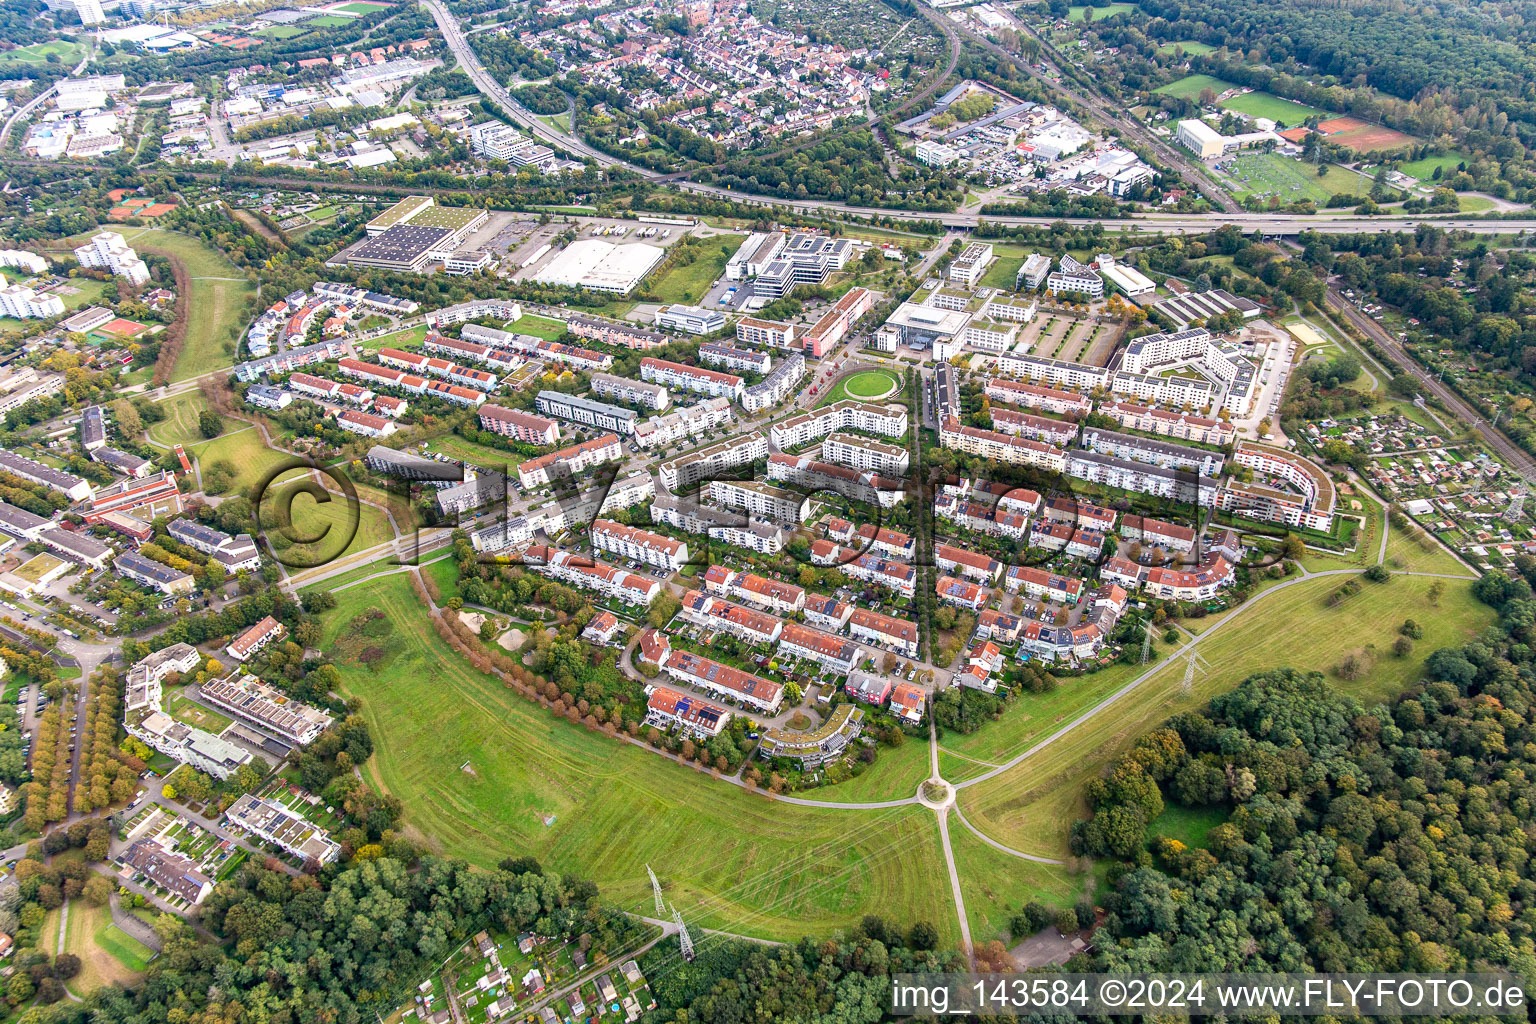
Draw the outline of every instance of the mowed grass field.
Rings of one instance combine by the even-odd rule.
[[[358,343],[358,347],[367,351],[375,351],[387,347],[414,351],[422,348],[429,327],[423,324],[389,334],[366,339]]]
[[[1221,101],[1220,107],[1251,116],[1271,119],[1290,127],[1300,124],[1307,117],[1326,113],[1321,110],[1264,92],[1253,91]]]
[[[1325,598],[1352,576],[1311,578],[1253,600],[1238,612],[1243,618],[1224,627],[1196,648],[1203,660],[1188,691],[1183,686],[1187,662],[1178,658],[1115,704],[1009,770],[959,792],[958,801],[968,819],[981,831],[1012,848],[1039,855],[1065,857],[1070,824],[1086,812],[1083,796],[1085,783],[1140,737],[1175,713],[1197,709],[1215,694],[1229,690],[1254,672],[1282,666],[1328,673],[1348,654],[1373,645],[1378,653],[1373,670],[1353,683],[1329,676],[1335,687],[1368,703],[1387,697],[1417,679],[1424,659],[1435,649],[1467,641],[1494,620],[1494,612],[1471,597],[1470,581],[1447,580],[1438,608],[1426,598],[1432,578],[1396,576],[1384,584],[1363,583],[1362,592],[1331,609]],[[1410,657],[1399,659],[1389,653],[1400,624],[1411,616],[1426,631]]]
[[[1453,172],[1461,164],[1470,160],[1468,155],[1457,149],[1441,155],[1430,156],[1401,164],[1398,169],[1403,173],[1423,181],[1431,181],[1436,167],[1441,169],[1443,178]]]
[[[493,678],[476,673],[440,641],[406,578],[398,575],[343,592],[324,622],[327,647],[365,609],[376,605],[395,627],[389,642],[397,649],[376,675],[361,664],[340,663],[345,692],[359,697],[378,748],[367,769],[373,781],[405,803],[405,822],[440,850],[486,867],[509,855],[529,854],[596,881],[613,904],[648,913],[652,898],[644,866],[656,868],[672,902],[697,925],[781,939],[830,933],[874,912],[896,922],[931,921],[947,946],[958,941],[958,923],[946,886],[933,884],[945,871],[932,813],[915,805],[883,810],[816,809],[767,800],[695,773],[650,753],[558,720]]]
[[[1065,866],[1044,864],[1021,859],[992,847],[976,836],[957,815],[951,813],[948,823],[951,851],[954,857],[973,942],[981,945],[996,939],[1008,942],[1010,918],[1028,901],[1037,900],[1054,907],[1070,907],[1094,880],[1092,873],[1074,873]],[[943,886],[943,879],[935,879],[932,884]],[[1016,942],[1024,936],[1014,936]]]
[[[58,55],[63,66],[71,66],[79,60],[83,52],[82,46],[77,43],[61,40],[50,41],[17,48],[0,53],[0,63],[11,62],[39,65],[46,63],[46,58],[51,55]]]
[[[171,375],[171,382],[197,377],[233,364],[235,360],[235,340],[244,325],[241,321],[247,311],[245,302],[256,292],[243,273],[218,251],[200,240],[178,232],[154,228],[122,230],[124,239],[138,251],[179,258],[185,265],[192,280],[192,292],[189,302],[189,319],[184,346]],[[69,241],[71,246],[83,244],[92,232]]]
[[[1181,40],[1162,44],[1158,49],[1158,54],[1172,54],[1180,50],[1188,56],[1204,55],[1212,52],[1216,49],[1209,44],[1191,40]]]
[[[663,274],[650,290],[658,302],[696,304],[703,300],[711,284],[724,273],[726,264],[745,239],[746,235],[733,234],[715,236],[702,240],[699,256],[690,265],[674,267]]]
[[[1169,83],[1153,91],[1158,94],[1168,95],[1187,100],[1196,100],[1207,87],[1217,94],[1233,87],[1231,83],[1206,74],[1194,74]]]
[[[358,502],[355,514],[342,493],[326,489],[329,500],[320,500],[315,489],[313,476],[307,476],[310,486],[286,474],[275,482],[261,501],[261,509],[287,510],[290,519],[288,529],[269,531],[269,542],[280,535],[297,542],[281,553],[292,569],[318,566],[392,540],[393,534],[387,517],[381,508]]]
[[[40,942],[42,948],[53,953],[68,952],[79,957],[82,964],[80,972],[66,984],[70,992],[83,996],[103,986],[120,983],[126,986],[138,981],[153,953],[149,948],[113,924],[109,907],[93,907],[81,898],[69,901],[63,948],[57,949],[59,911],[51,911],[41,927]]]
[[[1069,7],[1068,22],[1083,22],[1087,17],[1087,12],[1090,8],[1093,12],[1092,17],[1095,21],[1110,17],[1116,14],[1135,11],[1137,7],[1136,3],[1117,2],[1102,6],[1093,6],[1085,5]]]

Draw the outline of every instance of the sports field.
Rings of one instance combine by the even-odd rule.
[[[959,803],[971,822],[994,839],[1021,851],[1055,857],[1065,856],[1071,822],[1084,814],[1083,785],[1132,742],[1171,715],[1199,707],[1214,694],[1228,690],[1251,673],[1278,666],[1330,672],[1346,654],[1375,647],[1375,668],[1362,679],[1350,683],[1330,675],[1332,685],[1369,703],[1392,694],[1416,678],[1425,657],[1435,649],[1466,642],[1494,620],[1494,612],[1471,597],[1470,582],[1447,580],[1438,608],[1430,605],[1426,596],[1433,579],[1395,575],[1387,584],[1364,583],[1360,593],[1329,609],[1324,600],[1351,576],[1331,576],[1305,580],[1258,600],[1263,602],[1195,648],[1208,665],[1198,665],[1190,689],[1183,688],[1188,662],[1177,659],[1112,708],[1087,721],[1009,771],[959,792]],[[1410,657],[1399,659],[1389,654],[1398,627],[1409,616],[1423,624],[1425,634]]]
[[[1219,107],[1254,117],[1271,119],[1287,126],[1296,126],[1309,116],[1322,115],[1323,111],[1264,92],[1249,92],[1221,101]]]
[[[1209,75],[1201,74],[1194,74],[1169,83],[1153,91],[1158,94],[1168,95],[1187,100],[1197,100],[1203,90],[1208,88],[1218,95],[1228,89],[1233,88],[1232,84]]]
[[[352,23],[356,19],[338,15],[322,15],[306,20],[305,25],[312,27],[326,28],[333,27],[341,27]]]
[[[294,25],[274,25],[260,30],[255,34],[274,39],[283,40],[298,37],[309,31],[308,27],[302,27]]]
[[[407,826],[441,850],[486,867],[509,855],[530,854],[594,880],[612,903],[649,913],[652,900],[645,864],[656,867],[671,898],[691,923],[780,939],[829,933],[873,912],[899,922],[932,921],[947,946],[958,941],[958,925],[947,886],[933,884],[945,872],[933,813],[916,806],[879,810],[822,809],[772,802],[694,773],[652,754],[560,721],[494,679],[475,672],[440,641],[403,575],[340,593],[338,607],[324,616],[327,648],[361,611],[376,605],[394,626],[377,676],[361,663],[340,663],[345,692],[359,697],[378,748],[367,769],[375,783],[405,801]],[[421,708],[433,708],[430,727],[424,726]]]
[[[10,50],[0,54],[0,62],[15,62],[36,65],[44,64],[49,55],[58,55],[61,65],[68,66],[78,62],[82,54],[82,46],[74,42],[59,40],[50,41]]]
[[[1284,202],[1306,200],[1322,203],[1335,194],[1365,194],[1370,189],[1371,181],[1335,165],[1329,165],[1324,176],[1318,177],[1314,164],[1272,153],[1247,152],[1233,157],[1222,166],[1234,185],[1239,198],[1252,194],[1276,195]]]

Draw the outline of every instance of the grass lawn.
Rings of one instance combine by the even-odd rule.
[[[1232,158],[1224,167],[1224,171],[1235,183],[1240,197],[1255,193],[1263,195],[1275,194],[1283,201],[1311,200],[1321,204],[1335,194],[1362,194],[1369,190],[1371,181],[1335,165],[1328,165],[1324,176],[1318,176],[1314,164],[1272,153],[1247,152]]]
[[[1183,843],[1188,847],[1205,847],[1208,833],[1227,818],[1225,812],[1218,808],[1186,808],[1166,801],[1164,812],[1151,822],[1148,828],[1148,835],[1164,835]]]
[[[529,457],[518,454],[480,445],[453,434],[449,434],[435,439],[428,443],[428,449],[480,467],[499,469],[503,466],[514,469]]]
[[[292,25],[274,25],[258,31],[256,34],[274,39],[283,40],[297,37],[309,32],[309,28]]]
[[[1440,543],[1431,540],[1427,550],[1399,529],[1391,528],[1388,536],[1385,565],[1395,571],[1422,572],[1471,575],[1471,571],[1464,566]]]
[[[178,443],[188,446],[205,441],[198,427],[198,415],[208,405],[200,390],[175,395],[158,403],[166,418],[147,427],[147,435],[150,440],[168,446]]]
[[[1191,40],[1183,40],[1163,44],[1158,49],[1158,54],[1171,54],[1181,49],[1185,55],[1192,56],[1208,54],[1214,51],[1215,47],[1207,44]]]
[[[347,503],[340,494],[331,493],[329,501],[322,502],[294,483],[278,485],[263,501],[262,506],[290,510],[292,527],[286,531],[278,529],[267,532],[269,539],[281,543],[277,538],[286,534],[302,542],[296,543],[283,554],[297,568],[317,565],[379,545],[394,538],[384,511],[371,505],[359,503],[355,531]],[[350,532],[350,538],[342,547],[342,541]]]
[[[423,346],[429,328],[423,324],[412,328],[381,336],[364,340],[358,343],[359,348],[369,351],[375,351],[387,347],[405,350],[417,350]]]
[[[567,325],[561,321],[533,314],[525,314],[523,317],[509,325],[507,329],[519,333],[533,336],[548,340],[556,340],[567,332]]]
[[[912,796],[930,773],[930,761],[927,741],[909,738],[901,747],[880,747],[876,763],[857,777],[838,784],[795,793],[796,797],[812,800],[835,802],[875,802]]]
[[[1242,617],[1200,643],[1197,649],[1204,661],[1187,691],[1183,685],[1187,662],[1176,659],[1111,708],[1087,721],[1010,770],[959,793],[959,802],[970,821],[986,834],[1022,852],[1065,857],[1070,824],[1085,813],[1084,784],[1130,744],[1174,714],[1200,707],[1214,694],[1228,690],[1252,673],[1279,666],[1328,672],[1346,655],[1372,644],[1379,653],[1372,672],[1350,684],[1330,675],[1333,686],[1368,703],[1387,697],[1417,679],[1424,658],[1435,649],[1464,642],[1494,621],[1493,610],[1474,600],[1469,582],[1448,580],[1438,608],[1427,603],[1430,578],[1399,576],[1382,585],[1364,583],[1362,592],[1329,609],[1324,600],[1349,577],[1333,576],[1299,582],[1283,590],[1273,590],[1238,611]],[[1388,653],[1399,625],[1410,616],[1424,624],[1425,635],[1409,658],[1397,659]]]
[[[1209,75],[1193,74],[1160,87],[1153,92],[1190,100],[1197,100],[1203,90],[1208,88],[1218,94],[1233,87],[1230,83]]]
[[[843,387],[850,396],[862,399],[873,399],[885,397],[901,384],[894,375],[883,371],[867,371],[856,374],[844,381]]]
[[[657,302],[695,304],[703,299],[711,284],[723,274],[727,262],[745,239],[745,235],[719,235],[708,239],[694,263],[669,269],[650,289]]]
[[[462,596],[459,589],[457,563],[450,557],[437,559],[423,566],[423,573],[432,578],[438,587],[443,601]]]
[[[839,401],[848,400],[865,401],[865,397],[850,391],[848,387],[849,383],[866,377],[885,376],[894,381],[895,376],[891,374],[886,374],[881,371],[869,371],[857,374],[842,381],[820,396],[816,404],[817,409]]]
[[[1065,866],[1043,864],[1022,859],[989,846],[976,836],[957,815],[951,815],[948,822],[951,850],[954,857],[973,941],[979,944],[997,939],[1007,942],[1009,938],[1009,921],[1026,903],[1035,900],[1056,908],[1069,908],[1084,892],[1092,878],[1091,873],[1072,874]],[[942,880],[935,879],[932,884],[942,886]]]
[[[1300,124],[1306,117],[1326,113],[1315,108],[1308,106],[1264,92],[1255,91],[1235,96],[1221,102],[1219,107],[1255,117],[1267,118],[1291,126]]]
[[[147,965],[152,951],[112,923],[110,908],[92,906],[81,898],[69,901],[63,949],[57,951],[59,911],[50,912],[42,927],[40,942],[43,948],[53,952],[69,952],[78,956],[82,964],[80,972],[66,985],[71,992],[83,996],[103,986],[119,983],[129,985],[137,981]]]
[[[356,19],[333,15],[323,15],[306,20],[304,24],[309,27],[324,28],[343,27],[354,23]]]
[[[1485,196],[1460,194],[1458,198],[1458,208],[1461,213],[1477,213],[1486,212],[1495,208],[1496,204],[1493,200]]]
[[[781,939],[827,934],[873,912],[904,925],[931,920],[947,946],[957,941],[956,917],[946,887],[932,884],[945,873],[931,812],[914,806],[868,811],[821,809],[772,802],[683,768],[649,752],[587,732],[549,714],[494,679],[474,671],[438,639],[406,579],[393,577],[338,594],[338,607],[325,615],[325,646],[370,605],[380,608],[394,625],[391,654],[376,675],[362,664],[340,663],[344,692],[359,697],[378,750],[366,769],[375,783],[405,801],[405,823],[440,850],[486,867],[513,853],[532,855],[594,880],[612,904],[639,912],[652,907],[645,863],[659,868],[670,899],[698,925]],[[423,728],[422,708],[433,708],[430,728]]]
[[[77,62],[82,54],[82,46],[74,42],[59,40],[51,40],[46,42],[18,48],[0,54],[0,62],[16,62],[37,65],[45,64],[48,55],[57,54],[60,58],[60,63],[67,67]]]
[[[1461,163],[1469,161],[1471,157],[1459,150],[1453,150],[1442,155],[1428,156],[1401,164],[1398,168],[1402,173],[1424,181],[1429,181],[1433,179],[1434,170],[1438,167],[1442,169],[1442,176],[1450,175]]]
[[[217,438],[186,446],[187,453],[197,455],[204,472],[216,462],[228,461],[235,467],[236,475],[227,494],[245,493],[277,467],[292,464],[295,457],[287,453],[274,450],[265,446],[258,430],[242,421],[228,420],[225,425],[231,430]]]
[[[999,256],[984,274],[979,283],[984,287],[998,288],[1011,292],[1015,289],[1019,271],[1023,264],[1023,257],[1011,256]]]
[[[135,249],[181,259],[193,281],[189,305],[189,322],[184,347],[171,376],[171,382],[194,378],[234,363],[235,342],[244,325],[242,320],[247,311],[246,302],[256,292],[241,270],[228,261],[219,251],[188,235],[163,229],[144,228],[125,232],[124,237]],[[70,243],[82,245],[88,234]]]
[[[162,704],[162,710],[176,720],[203,730],[218,733],[229,726],[232,720],[226,716],[192,701],[186,694],[186,687],[177,687],[166,690]]]
[[[1093,20],[1101,20],[1120,13],[1135,11],[1137,7],[1136,3],[1116,2],[1103,6],[1092,6]],[[1083,22],[1086,18],[1086,12],[1091,8],[1086,5],[1069,7],[1068,22]]]
[[[941,746],[956,754],[993,764],[1005,761],[1115,691],[1145,670],[1140,664],[1117,664],[1085,676],[1062,679],[1057,689],[1049,694],[1022,693],[1004,712],[1001,718],[968,734],[943,732],[940,737]],[[946,771],[944,778],[955,781]]]

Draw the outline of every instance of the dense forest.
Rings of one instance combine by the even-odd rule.
[[[1200,711],[1181,715],[1142,739],[1088,789],[1093,817],[1073,826],[1076,851],[1116,858],[1092,969],[1239,971],[1257,970],[1422,971],[1506,968],[1527,977],[1536,967],[1536,874],[1531,861],[1530,811],[1536,796],[1536,657],[1531,646],[1536,604],[1528,579],[1494,572],[1475,584],[1476,597],[1500,610],[1500,624],[1460,648],[1438,650],[1426,660],[1423,681],[1390,701],[1367,706],[1335,691],[1321,675],[1279,668],[1253,676]],[[1202,849],[1147,831],[1168,803],[1221,815]]]

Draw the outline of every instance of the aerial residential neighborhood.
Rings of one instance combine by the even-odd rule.
[[[1003,1016],[981,979],[1278,977],[1290,1002],[1201,1007],[1201,1014],[1411,1012],[1307,1000],[1319,977],[1522,979],[1527,972],[1536,550],[1536,142],[1536,19],[1519,5],[1052,2],[653,0],[619,5],[139,0],[10,0],[0,17],[0,1024],[268,1021],[682,1024]],[[1511,1008],[1435,1006],[1431,1015],[1481,1019]],[[1048,1010],[1086,1019],[1126,1012],[1100,1002]]]

